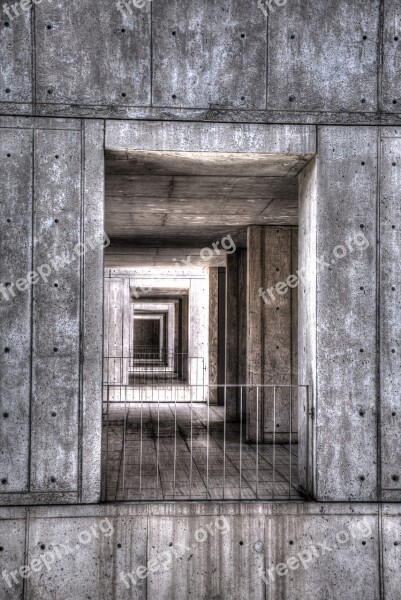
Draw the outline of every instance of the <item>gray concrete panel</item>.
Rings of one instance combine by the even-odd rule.
[[[223,2],[196,0],[183,6],[178,0],[171,2],[163,0],[154,4],[152,13],[153,71],[153,105],[175,107],[211,107],[263,109],[266,104],[267,23],[255,2],[233,2],[229,0]]]
[[[376,379],[377,359],[376,316],[376,206],[377,184],[377,128],[363,128],[321,127],[319,131],[319,147],[317,193],[317,288],[317,403],[316,417],[317,443],[316,495],[319,500],[374,500],[377,496],[377,448]]]
[[[151,4],[145,1],[143,9],[134,9],[137,15],[124,18],[118,10],[116,4],[107,0],[68,3],[67,5],[61,0],[56,0],[50,3],[46,2],[35,8],[36,72],[36,101],[53,105],[66,103],[92,105],[110,104],[120,106],[150,104],[150,20]]]
[[[0,129],[0,253],[1,257],[0,270],[0,368],[0,493],[23,492],[28,491],[29,479],[29,430],[31,370],[30,366],[31,346],[31,287],[20,286],[21,291],[15,288],[17,281],[24,279],[31,270],[32,244],[32,131],[26,130]]]
[[[377,108],[377,50],[379,30],[379,1],[332,2],[308,3],[299,1],[285,2],[284,6],[273,6],[274,12],[269,13],[268,54],[268,92],[267,109],[298,111],[310,110],[325,111],[375,112]]]

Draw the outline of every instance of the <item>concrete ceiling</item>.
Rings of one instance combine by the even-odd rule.
[[[246,247],[246,227],[251,224],[268,225],[296,225],[298,216],[297,203],[297,175],[313,157],[308,155],[248,154],[156,152],[147,151],[119,152],[112,151],[106,155],[106,230],[113,242],[106,252],[107,266],[117,266],[119,258],[123,257],[123,265],[168,265],[177,255],[177,248],[186,251],[208,247],[230,234],[237,247]],[[214,256],[209,266],[224,265],[224,256]],[[139,253],[133,261],[131,254]],[[198,264],[195,255],[193,264]]]

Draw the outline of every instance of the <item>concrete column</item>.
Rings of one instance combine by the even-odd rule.
[[[218,381],[218,267],[211,267],[209,270],[209,383],[211,387],[209,389],[209,400],[211,404],[217,404],[217,388],[215,387]]]
[[[242,380],[243,384],[246,379],[245,371],[246,355],[246,251],[238,248],[235,253],[227,255],[226,276],[226,340],[225,353],[226,375],[225,380],[227,384],[239,384]],[[227,388],[226,397],[226,417],[228,421],[234,421],[239,418],[241,409],[241,394],[239,388]],[[245,406],[245,398],[243,392],[243,406]]]
[[[248,378],[250,383],[271,385],[290,385],[294,380],[295,367],[292,360],[297,357],[293,349],[293,317],[295,311],[293,301],[297,293],[287,285],[287,278],[296,272],[297,264],[295,264],[297,253],[293,248],[296,243],[296,235],[292,227],[261,227],[251,226],[248,230],[248,350],[247,354]],[[253,440],[258,436],[259,441],[288,442],[291,430],[292,440],[297,440],[290,421],[291,415],[290,407],[295,407],[295,399],[288,387],[255,391],[255,389],[249,390],[247,408],[247,425],[248,437]]]

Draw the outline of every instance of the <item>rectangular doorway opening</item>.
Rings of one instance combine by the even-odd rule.
[[[298,356],[299,312],[298,288],[284,283],[298,271],[298,176],[311,159],[302,155],[235,154],[192,152],[109,151],[106,156],[106,189],[105,226],[111,242],[105,253],[102,493],[103,501],[226,500],[304,500],[308,468],[307,451],[310,396],[309,381],[300,381]]]

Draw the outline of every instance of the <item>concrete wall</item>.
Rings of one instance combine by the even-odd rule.
[[[388,2],[356,0],[350,3],[324,1],[317,5],[296,0],[266,10],[267,2],[194,1],[184,8],[179,1],[144,2],[142,8],[132,7],[132,14],[122,15],[115,2],[88,0],[84,3],[54,0],[35,5],[11,20],[3,13],[2,17],[10,26],[1,28],[2,47],[5,57],[1,71],[0,99],[2,113],[94,117],[140,118],[218,121],[296,123],[392,123],[399,111],[400,101],[398,94],[400,83],[399,60],[399,0]]]
[[[9,573],[24,564],[37,568],[24,582],[9,588],[5,579],[0,577],[0,593],[3,600],[66,600],[90,598],[103,599],[163,599],[214,598],[246,600],[312,600],[353,598],[357,600],[398,600],[400,581],[400,507],[371,504],[258,504],[184,504],[122,505],[18,509],[3,509],[1,513],[0,536],[2,547],[2,568]],[[167,566],[145,576],[148,561],[159,557]],[[134,574],[137,584],[127,589],[120,577],[121,571]],[[135,573],[140,566],[145,566],[142,580]],[[48,561],[49,568],[44,566],[41,556]]]
[[[100,407],[102,355],[102,285],[99,280],[103,259],[103,126],[102,122],[53,119],[20,119],[0,118],[1,170],[1,279],[3,293],[0,305],[0,391],[2,416],[0,439],[1,471],[0,504],[97,501],[100,493]],[[28,276],[33,285],[27,283]]]

